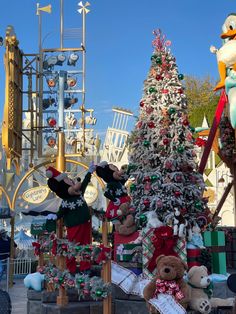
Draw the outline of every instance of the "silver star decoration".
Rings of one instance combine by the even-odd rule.
[[[89,5],[91,4],[87,1],[84,6],[82,1],[81,0],[78,4],[78,6],[82,7],[81,8],[77,10],[80,14],[84,11],[85,13],[86,14],[90,12],[90,10],[85,7],[91,6]]]
[[[61,206],[65,208],[68,207],[68,201],[62,201],[62,202]]]
[[[71,202],[69,203],[69,207],[71,210],[75,209],[76,205],[75,202]]]
[[[79,207],[83,205],[83,200],[80,199],[76,201],[76,203]]]

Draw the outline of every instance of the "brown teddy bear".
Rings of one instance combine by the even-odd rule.
[[[118,216],[121,218],[114,223],[115,229],[119,234],[124,235],[128,235],[132,234],[137,230],[133,215],[131,214],[130,213],[130,203],[128,202],[120,205],[119,209],[117,212]]]
[[[180,304],[185,308],[187,307],[189,299],[189,293],[187,285],[183,279],[184,273],[186,269],[187,271],[187,266],[179,257],[171,256],[160,255],[156,260],[157,269],[157,273],[153,280],[146,285],[143,292],[144,299],[147,301],[155,297],[158,298],[158,293],[167,293],[172,295],[179,304]],[[148,308],[150,313],[159,313],[151,304],[147,303]]]
[[[209,279],[207,268],[204,266],[194,266],[188,271],[187,278],[188,278],[189,292],[190,299],[189,304],[190,309],[197,311],[201,313],[206,314],[210,313],[212,308],[219,306],[232,306],[233,308],[234,302],[234,298],[221,299],[219,298],[212,298],[212,294],[213,292],[210,277]]]

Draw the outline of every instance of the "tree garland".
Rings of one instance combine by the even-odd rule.
[[[78,290],[79,297],[80,298],[78,299],[91,297],[92,299],[96,301],[100,299],[107,298],[108,296],[111,292],[111,285],[108,283],[104,283],[104,281],[99,277],[95,276],[91,278],[90,279],[88,275],[83,275],[77,274],[75,277],[76,286]]]
[[[111,283],[106,283],[99,277],[94,276],[90,278],[88,275],[82,275],[78,274],[74,277],[66,270],[62,271],[53,265],[48,266],[41,267],[37,270],[41,273],[45,275],[45,281],[50,284],[52,284],[55,289],[62,287],[66,289],[74,288],[78,289],[79,299],[86,299],[91,298],[96,301],[102,299],[107,298],[111,291]]]
[[[107,247],[102,244],[96,245],[77,245],[68,241],[67,239],[60,239],[56,237],[55,233],[51,233],[49,238],[38,242],[34,242],[33,245],[35,249],[35,255],[39,255],[43,252],[51,252],[55,256],[62,256],[70,258],[75,257],[80,260],[88,260],[95,263],[100,265],[111,259],[111,248]]]

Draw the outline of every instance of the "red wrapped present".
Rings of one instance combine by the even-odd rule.
[[[189,269],[194,266],[201,266],[201,262],[200,264],[199,260],[201,253],[201,249],[199,248],[195,248],[197,249],[187,249],[187,261]]]
[[[135,241],[139,236],[139,232],[137,231],[132,234],[127,236],[121,235],[117,232],[114,233],[114,261],[117,261],[116,253],[117,251],[117,246],[121,244],[126,244]]]

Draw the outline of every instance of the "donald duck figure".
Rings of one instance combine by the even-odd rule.
[[[217,49],[213,46],[209,47],[211,52],[216,54],[218,63],[218,67],[220,78],[220,82],[215,86],[214,91],[224,88],[225,84],[225,79],[227,75],[227,69],[233,70],[236,71],[236,13],[232,13],[230,14],[229,14],[224,23],[222,27],[223,34],[222,32],[221,37],[223,40],[223,46],[219,49]]]

